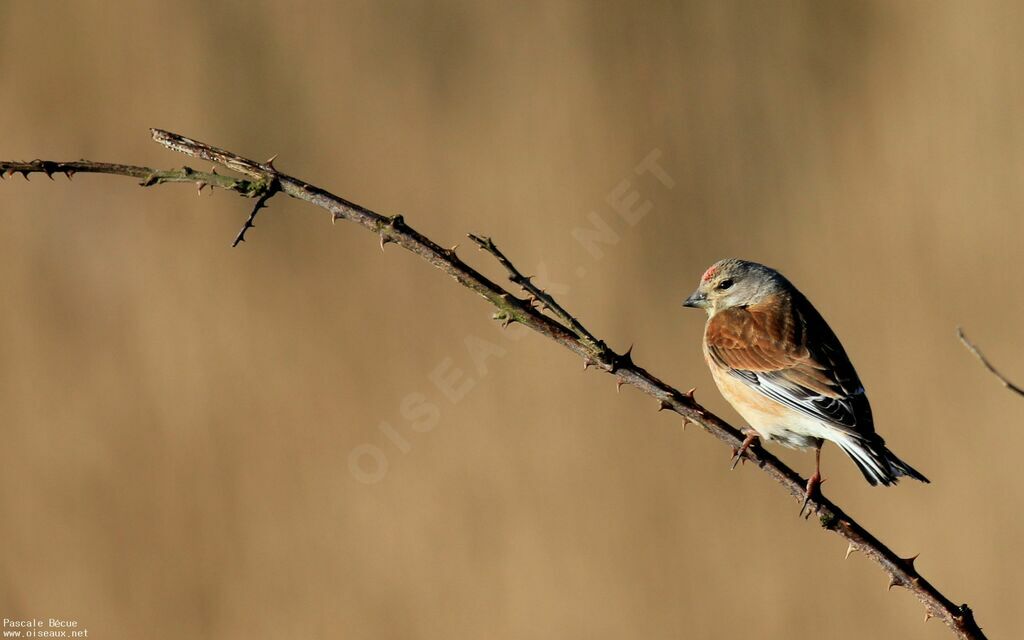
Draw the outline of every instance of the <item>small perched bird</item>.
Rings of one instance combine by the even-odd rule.
[[[733,468],[758,437],[799,449],[815,448],[816,468],[807,485],[802,514],[811,496],[821,482],[820,453],[824,439],[835,443],[854,461],[870,484],[894,485],[901,475],[928,482],[927,478],[892,453],[874,427],[870,405],[859,377],[835,334],[811,303],[780,273],[761,264],[732,258],[719,261],[705,271],[695,292],[684,301],[683,306],[705,309],[708,314],[703,343],[704,356],[720,392],[752,428],[733,459]]]

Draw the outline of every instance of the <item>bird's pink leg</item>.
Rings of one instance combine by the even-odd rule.
[[[747,432],[746,437],[738,449],[733,450],[734,454],[731,463],[731,470],[735,468],[746,452],[759,438],[759,435],[753,431]]]
[[[806,509],[808,518],[813,510],[807,509],[810,500],[819,490],[819,488],[823,481],[820,472],[820,462],[821,448],[823,443],[819,441],[815,450],[816,467],[815,471],[808,480],[806,487],[804,499],[800,510],[799,517],[804,515]]]

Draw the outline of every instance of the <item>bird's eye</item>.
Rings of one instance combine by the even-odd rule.
[[[724,279],[717,285],[717,289],[722,290],[726,290],[730,288],[733,284],[733,279]]]

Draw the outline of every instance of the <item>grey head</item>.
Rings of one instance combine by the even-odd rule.
[[[717,262],[707,269],[702,276],[696,290],[683,302],[683,306],[705,309],[709,316],[726,309],[750,306],[758,303],[770,295],[790,289],[792,285],[778,272],[762,264],[736,258],[727,258]]]

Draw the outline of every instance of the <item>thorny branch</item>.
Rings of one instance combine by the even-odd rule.
[[[580,339],[599,349],[606,349],[605,344],[592,335],[576,318],[563,309],[559,303],[545,291],[536,286],[532,281],[533,276],[524,276],[506,257],[497,247],[490,237],[485,238],[472,234],[467,234],[468,238],[474,242],[479,248],[491,254],[509,272],[509,280],[516,284],[529,294],[531,302],[536,302],[542,310],[551,310],[562,324],[570,329]]]
[[[267,182],[262,194],[258,196],[257,200],[251,212],[233,242],[231,247],[235,247],[240,243],[245,241],[245,235],[248,229],[255,227],[254,221],[260,209],[268,207],[267,203],[270,198],[278,192],[279,188],[277,180],[272,178]]]
[[[52,180],[54,175],[60,173],[70,179],[77,173],[101,173],[127,176],[141,179],[140,186],[146,187],[166,183],[194,183],[200,192],[205,186],[217,187],[239,193],[247,197],[257,197],[263,190],[262,184],[257,181],[235,178],[218,174],[215,169],[208,173],[194,170],[186,166],[180,169],[163,171],[146,167],[127,165],[95,162],[83,160],[68,162],[56,162],[36,159],[28,162],[0,161],[0,180],[20,173],[26,181],[32,173],[42,173]]]
[[[62,163],[39,160],[28,162],[0,162],[0,175],[43,173],[52,178],[54,173],[92,172],[125,175],[141,179],[142,187],[167,182],[186,182],[217,187],[260,199],[236,240],[240,241],[259,209],[278,191],[326,210],[334,220],[346,220],[360,225],[379,236],[381,247],[390,242],[412,252],[490,302],[499,310],[493,317],[505,323],[518,322],[547,337],[583,358],[585,368],[594,366],[616,377],[618,385],[630,384],[658,401],[658,410],[670,409],[682,416],[684,426],[691,421],[732,448],[740,447],[744,434],[696,403],[691,392],[684,393],[670,386],[633,362],[628,351],[620,355],[590,333],[579,321],[517,269],[490,239],[469,235],[470,239],[497,259],[508,272],[510,280],[527,292],[528,298],[520,298],[475,270],[458,256],[454,247],[446,250],[405,223],[402,215],[386,217],[277,170],[271,162],[259,163],[218,148],[169,132],[153,129],[153,139],[169,149],[231,169],[246,177],[241,179],[184,169],[161,172],[145,167],[79,161]],[[880,566],[889,577],[889,588],[896,586],[910,590],[924,605],[927,619],[934,617],[943,621],[960,639],[977,640],[985,638],[967,604],[957,605],[935,588],[915,567],[915,557],[900,557],[835,504],[820,494],[810,500],[822,527],[839,535],[848,542],[847,555],[858,550]],[[745,455],[800,503],[804,497],[806,480],[763,448],[749,448]]]
[[[1024,389],[1016,385],[1010,381],[998,371],[994,367],[976,345],[971,342],[966,336],[961,327],[958,327],[957,332],[958,337],[965,346],[982,364],[991,373],[1008,389],[1020,395],[1024,396]]]

